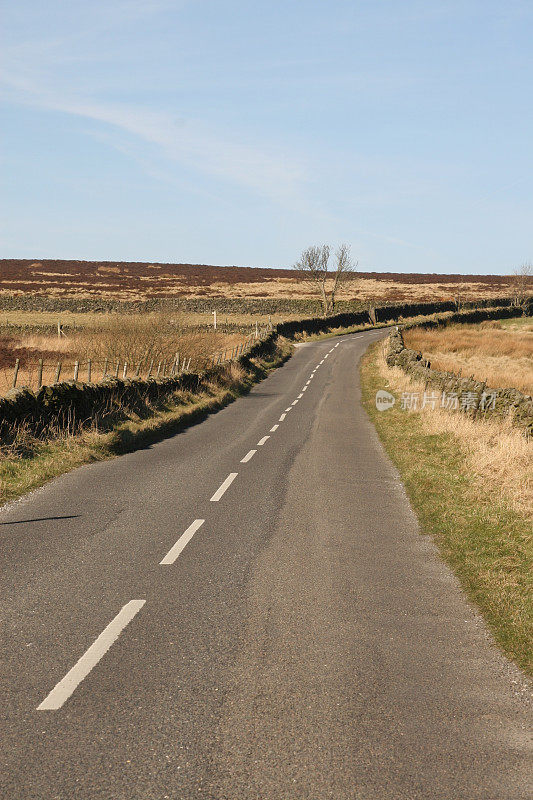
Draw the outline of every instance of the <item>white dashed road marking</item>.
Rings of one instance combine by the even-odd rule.
[[[197,519],[191,524],[165,556],[160,563],[160,565],[170,565],[174,563],[185,547],[197,531],[205,521],[204,519]]]
[[[230,473],[228,476],[215,493],[209,500],[213,502],[218,502],[223,495],[237,476],[239,473]]]
[[[267,435],[261,438],[257,444],[257,446],[261,446],[265,444],[265,443],[270,437]]]
[[[270,432],[275,432],[279,426],[280,425],[276,424],[270,429]]]
[[[257,451],[258,450],[252,449],[245,456],[241,461],[240,463],[247,463],[254,456]]]
[[[37,710],[58,710],[73,693],[78,686],[97,664],[117,639],[122,631],[140,610],[146,601],[142,600],[132,600],[126,604],[66,675],[52,690],[37,708]]]

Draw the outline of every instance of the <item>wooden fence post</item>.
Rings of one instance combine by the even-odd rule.
[[[126,360],[124,363],[123,374],[123,379],[126,379],[127,373],[127,369],[128,365]]]
[[[158,378],[160,377],[161,367],[161,361],[159,361],[158,364],[156,377]]]
[[[17,387],[16,386],[19,369],[20,364],[20,360],[21,359],[17,358],[15,363],[13,380],[12,387],[13,388]]]
[[[92,370],[92,363],[91,359],[87,359],[87,382],[89,383],[91,382]]]
[[[105,357],[104,364],[102,379],[104,380],[107,376],[108,363],[108,359],[106,358]]]
[[[55,375],[54,383],[58,383],[59,382],[60,374],[61,374],[62,362],[58,362]]]
[[[118,379],[119,369],[120,365],[120,361],[117,361],[115,372],[115,379]]]
[[[153,366],[154,362],[154,359],[151,359],[147,375],[147,379],[149,379],[151,376]]]
[[[76,382],[78,379],[79,367],[79,363],[77,360],[74,365],[74,381]]]
[[[38,367],[37,384],[37,388],[41,388],[42,384],[43,366],[43,359],[39,359],[38,362]]]
[[[139,361],[135,374],[135,375],[137,378],[139,377],[142,364],[142,361]]]

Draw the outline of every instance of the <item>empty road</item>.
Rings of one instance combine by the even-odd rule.
[[[371,332],[301,345],[290,360],[242,398],[200,424],[144,450],[73,471],[0,512],[2,583],[1,797],[13,800],[83,799],[134,800],[208,798],[214,800],[528,800],[532,797],[530,718],[521,674],[502,657],[429,539],[421,536],[401,483],[360,404],[358,361],[369,342],[386,334]]]

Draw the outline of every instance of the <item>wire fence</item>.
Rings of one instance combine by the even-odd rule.
[[[165,359],[148,358],[137,361],[113,358],[76,360],[59,359],[52,361],[43,358],[32,360],[16,358],[13,365],[0,367],[0,394],[11,389],[24,387],[34,390],[63,381],[73,381],[81,383],[97,383],[111,378],[128,379],[134,378],[147,380],[174,377],[185,372],[199,372],[223,363],[234,361],[246,354],[255,342],[270,332],[270,326],[262,327],[256,326],[255,331],[236,344],[221,349],[210,355],[182,355],[178,353]]]

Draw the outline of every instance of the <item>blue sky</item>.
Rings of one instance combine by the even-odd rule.
[[[160,261],[286,267],[308,244],[349,242],[362,270],[506,274],[533,257],[533,111],[533,3],[529,0],[343,0],[317,1],[168,0],[2,0],[2,257]]]

